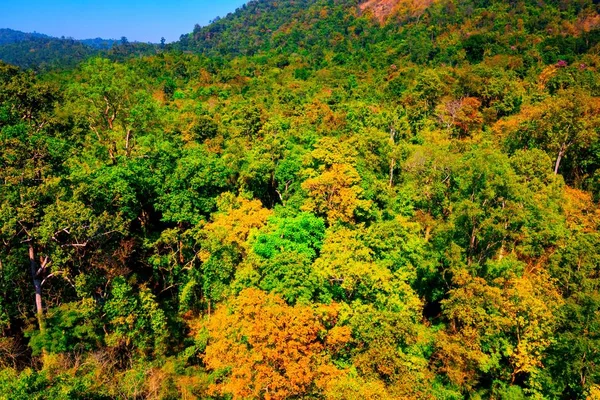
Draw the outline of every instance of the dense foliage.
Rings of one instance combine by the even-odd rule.
[[[587,399],[600,399],[600,17],[597,1],[404,0],[359,2],[347,0],[260,1],[256,1],[146,57],[133,57],[126,46],[112,58],[93,57],[71,69],[36,74],[0,63],[0,399],[288,399]]]

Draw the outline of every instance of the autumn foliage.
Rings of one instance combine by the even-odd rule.
[[[168,45],[121,44],[73,66],[61,57],[27,71],[0,62],[0,400],[141,399],[325,399],[329,400],[482,399],[596,399],[600,392],[600,4],[591,0],[394,0],[256,0]],[[23,62],[45,56],[32,52]]]
[[[289,306],[280,298],[255,289],[248,289],[241,292],[234,300],[224,305],[211,316],[206,324],[208,343],[203,359],[208,368],[219,372],[218,382],[211,386],[211,393],[231,394],[234,399],[254,398],[277,399],[313,395],[320,392],[345,373],[333,364],[331,357],[351,339],[348,327],[335,327],[338,314],[336,306],[313,307],[306,305]]]

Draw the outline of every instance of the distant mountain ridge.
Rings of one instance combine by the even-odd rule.
[[[0,45],[15,43],[28,40],[34,39],[45,38],[47,39],[51,38],[50,36],[36,32],[30,33],[14,30],[6,28],[0,28]]]
[[[59,38],[41,33],[35,32],[26,32],[15,30],[8,28],[0,28],[0,45],[23,42],[24,41],[30,41],[38,39],[45,39],[49,40],[53,39],[58,40],[73,40],[94,48],[101,49],[105,49],[110,48],[120,42],[120,40],[114,39],[108,39],[97,37],[98,38],[79,39],[75,39],[63,36]]]
[[[6,28],[0,28],[0,60],[22,68],[41,70],[56,68],[70,68],[91,57],[102,53],[107,56],[124,57],[130,54],[149,54],[155,49],[156,45],[128,41],[124,38],[120,40],[112,39],[94,38],[78,40],[64,36],[59,38],[35,32],[28,33]]]
[[[80,42],[93,48],[98,49],[109,49],[118,44],[119,44],[120,41],[115,39],[105,39],[101,38],[97,37],[99,38],[90,39],[86,39],[78,40]]]

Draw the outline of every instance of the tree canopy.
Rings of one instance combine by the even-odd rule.
[[[55,54],[30,71],[0,62],[0,399],[570,399],[600,399],[600,6],[597,1],[401,0],[319,0],[285,1],[257,0],[180,38],[179,42],[146,48],[124,40],[110,49],[91,53],[66,64]]]

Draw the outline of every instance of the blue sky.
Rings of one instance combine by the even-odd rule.
[[[159,42],[163,35],[168,42],[177,40],[181,34],[191,32],[195,24],[206,25],[211,20],[218,16],[222,17],[244,4],[246,0],[149,0],[145,1],[135,0],[0,0],[0,28],[8,28],[28,32],[37,32],[59,37],[64,36],[79,39],[102,37],[119,39],[125,35],[130,41]]]

